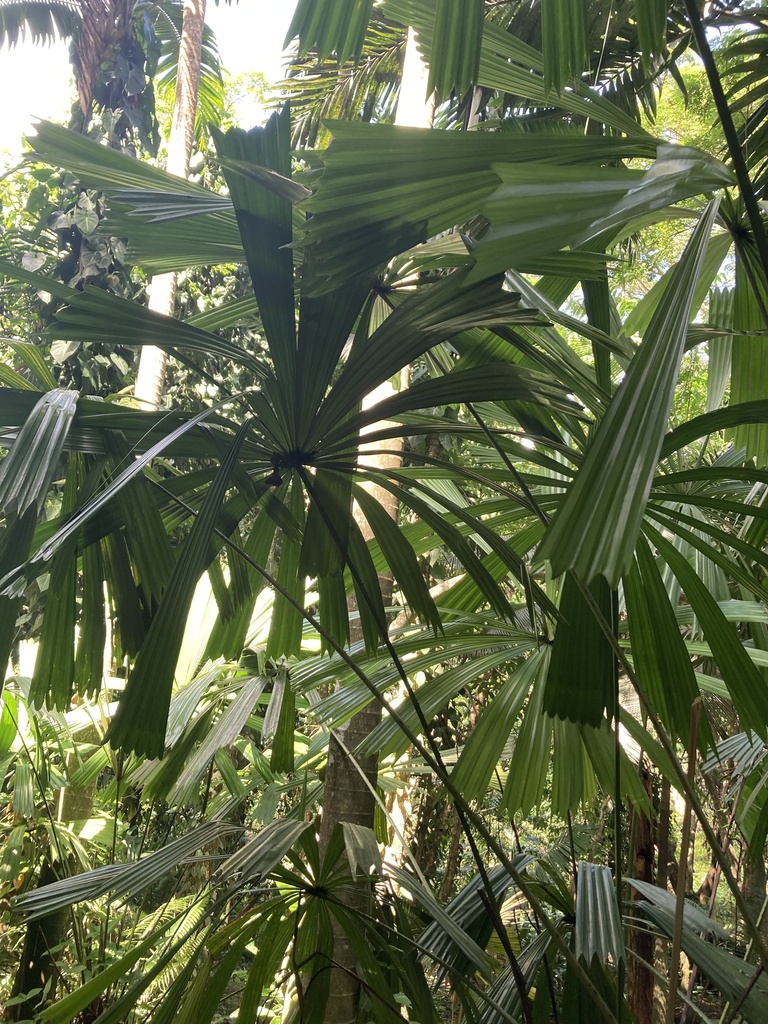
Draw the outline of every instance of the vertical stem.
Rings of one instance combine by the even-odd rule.
[[[691,828],[691,802],[686,796],[681,846],[680,867],[683,876],[679,879],[673,935],[671,957],[669,987],[666,1015],[666,1024],[674,1024],[678,981],[685,896],[685,883]],[[701,697],[697,697],[692,705],[688,755],[687,779],[691,788],[694,782],[698,733],[701,710]]]
[[[194,140],[194,131],[198,102],[201,67],[202,39],[205,20],[206,0],[184,0],[183,18],[173,116],[168,148],[167,171],[185,179],[188,174]],[[140,353],[135,390],[135,395],[144,409],[158,410],[165,385],[165,372],[167,357],[165,351],[154,346],[145,346]],[[154,275],[148,290],[150,309],[171,317],[175,306],[177,275],[173,273]]]
[[[669,843],[670,821],[670,781],[664,776],[661,781],[661,789],[659,815],[658,846],[659,852],[657,870],[656,885],[666,891],[668,879]]]
[[[685,5],[691,30],[701,59],[706,72],[733,166],[763,267],[764,274],[768,276],[768,242],[759,206],[752,185],[743,151],[708,40],[696,0],[685,0]]]
[[[614,676],[614,705],[613,709],[614,731],[614,869],[617,907],[620,915],[623,901],[623,883],[621,834],[622,822],[621,787],[620,697],[618,664],[614,658],[613,668]],[[620,959],[617,966],[616,1011],[616,1020],[621,1023],[623,1015],[623,1000],[626,969],[624,960]],[[618,597],[616,591],[611,593],[612,609],[612,621],[609,626],[614,633],[618,616]]]

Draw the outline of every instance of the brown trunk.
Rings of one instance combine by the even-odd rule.
[[[421,784],[430,786],[429,790],[423,791],[416,819],[411,847],[411,852],[423,875],[428,878],[433,877],[438,869],[444,839],[451,826],[453,807],[451,803],[445,799],[444,788],[432,777]]]
[[[55,962],[59,954],[59,946],[65,936],[69,912],[68,907],[62,909],[31,922],[27,925],[21,959],[16,974],[11,993],[12,999],[27,993],[35,993],[19,1003],[5,1009],[5,1018],[8,1022],[32,1020],[42,1008],[55,1000],[58,970]],[[43,863],[38,881],[38,889],[59,880],[59,876],[47,858]]]
[[[768,935],[768,915],[761,915],[766,898],[766,872],[764,860],[760,854],[753,858],[749,850],[743,860],[742,891],[752,920],[760,923],[760,930],[764,936]],[[752,950],[749,957],[754,963],[757,959],[757,954]]]
[[[451,830],[451,840],[446,861],[446,865],[438,897],[441,903],[447,902],[453,894],[454,883],[459,870],[463,834],[459,817],[454,805],[451,805],[451,813],[449,821],[449,826]]]
[[[202,40],[205,18],[206,0],[185,0],[180,45],[178,74],[171,131],[169,141],[167,167],[168,172],[183,178],[187,178],[192,151],[200,81]],[[167,356],[164,351],[153,346],[145,346],[141,352],[134,394],[144,408],[155,410],[159,408],[165,385],[165,371]],[[155,275],[149,287],[149,308],[168,316],[174,315],[177,277],[175,273]]]
[[[629,956],[627,977],[628,989],[628,1001],[636,1024],[653,1024],[654,988],[654,978],[648,965],[652,965],[654,956],[654,939],[646,929],[630,928],[628,935],[629,948],[636,956]],[[634,808],[635,821],[633,859],[633,877],[651,883],[653,882],[654,843],[652,821],[638,808]],[[641,777],[650,800],[651,794],[651,782],[648,770],[641,766]],[[634,900],[641,900],[640,895],[633,890]]]
[[[374,825],[375,801],[373,793],[377,785],[378,761],[376,755],[362,756],[355,752],[381,719],[381,708],[375,701],[352,718],[347,725],[330,736],[319,841],[321,858],[325,856],[331,837],[338,822],[348,822],[369,827]],[[355,1024],[361,988],[356,971],[358,955],[343,930],[334,922],[334,962],[325,1017],[326,1024]],[[399,456],[377,452],[376,447],[361,445],[361,461],[380,469],[399,466],[402,460]],[[370,492],[396,521],[398,513],[398,502],[390,492],[377,487],[369,487]],[[354,883],[350,876],[347,901],[350,906],[362,908],[368,892],[368,883]],[[379,580],[384,606],[391,604],[393,582],[391,574],[381,574]],[[356,507],[354,515],[364,538],[369,539],[373,532]],[[350,639],[353,644],[363,639],[359,624],[354,618],[350,624]],[[384,396],[377,392],[367,398],[364,404],[373,405]],[[386,442],[390,450],[394,447],[392,442]]]
[[[364,756],[354,753],[356,747],[364,741],[380,720],[379,705],[371,705],[351,718],[341,737],[344,747],[334,735],[330,736],[325,786],[324,809],[320,833],[321,858],[324,858],[330,838],[337,823],[348,822],[369,827],[373,825],[375,809],[374,796],[362,780],[360,771],[375,792],[377,781],[378,764],[376,755]],[[335,966],[331,973],[331,980],[325,1016],[327,1024],[355,1024],[361,987],[357,976],[357,952],[345,932],[334,919],[333,924],[334,943],[333,958]],[[341,897],[350,908],[363,911],[369,891],[368,882],[354,882],[350,874],[346,893]]]
[[[82,17],[80,33],[74,46],[72,61],[77,87],[81,117],[78,129],[84,131],[90,118],[94,92],[102,64],[114,53],[133,32],[132,24],[134,0],[80,0]]]
[[[670,859],[675,855],[670,842],[670,783],[666,778],[662,778],[658,822],[657,849],[658,853],[656,885],[665,890],[668,888]],[[666,1006],[666,987],[657,980],[654,986],[654,998],[653,1016],[654,1024],[661,1024],[665,1018]],[[656,969],[662,977],[666,976],[668,968],[667,959],[668,943],[663,939],[656,939],[654,955]]]

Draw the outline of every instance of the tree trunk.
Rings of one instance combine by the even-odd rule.
[[[628,938],[630,949],[636,956],[630,956],[628,963],[628,1001],[636,1024],[653,1024],[654,988],[654,978],[648,966],[654,963],[654,939],[646,929],[630,928]],[[651,883],[653,879],[654,845],[652,821],[638,808],[634,808],[635,824],[633,850],[633,877]],[[641,775],[644,786],[650,798],[651,794],[650,774],[646,767],[641,766]],[[643,899],[635,892],[635,900]]]
[[[29,997],[5,1010],[6,1021],[30,1021],[43,1007],[55,1001],[58,970],[55,962],[60,953],[59,947],[65,936],[70,910],[66,907],[28,923],[26,929],[21,958],[15,977],[11,993],[12,999],[29,992]],[[41,869],[37,887],[42,888],[58,880],[61,876],[55,872],[50,860],[46,856]]]
[[[102,64],[132,36],[134,0],[80,0],[82,19],[80,33],[73,48],[72,59],[80,108],[80,119],[73,125],[77,130],[85,132],[91,116],[94,92],[96,88]]]
[[[670,782],[662,777],[658,821],[657,850],[657,870],[656,885],[664,890],[668,890],[670,861],[674,854],[670,841],[670,829],[671,801]],[[660,1024],[664,1021],[666,1009],[666,986],[657,980],[654,986],[654,1024]],[[655,963],[656,969],[662,977],[666,976],[668,967],[668,942],[660,937],[655,943]]]
[[[372,828],[374,823],[378,760],[375,754],[363,757],[355,751],[380,721],[381,711],[377,703],[373,702],[354,716],[346,725],[330,736],[319,841],[321,858],[325,857],[331,837],[338,822],[348,822]],[[334,922],[334,963],[325,1015],[326,1024],[355,1024],[361,986],[356,976],[357,954],[349,939],[341,927]],[[371,486],[370,491],[393,519],[397,520],[398,506],[396,498],[388,491]],[[350,906],[362,909],[367,893],[368,882],[357,883],[358,893],[354,889],[355,884],[350,875],[347,901]],[[376,453],[374,448],[373,453],[361,457],[379,468],[396,467],[402,462],[398,456]],[[391,603],[393,577],[388,574],[378,577],[385,606]],[[364,538],[369,540],[372,535],[367,523],[356,508],[355,515]],[[353,644],[362,639],[358,620],[350,622],[350,639]],[[377,393],[370,395],[364,404],[372,405],[383,396]],[[350,610],[354,610],[354,604],[350,601]]]
[[[743,863],[742,890],[752,921],[760,921],[760,930],[764,936],[768,934],[768,914],[760,917],[766,897],[766,874],[765,863],[760,853],[754,857],[750,850],[745,855]],[[752,949],[749,959],[756,963],[758,958],[756,952]]]
[[[206,0],[185,0],[179,58],[179,65],[172,123],[168,149],[167,171],[185,179],[188,174],[193,145],[201,68],[202,37],[205,20]],[[153,346],[146,346],[141,351],[134,394],[144,409],[158,410],[163,395],[167,356],[164,351]],[[169,273],[154,276],[149,288],[149,308],[169,316],[174,314],[177,274]]]

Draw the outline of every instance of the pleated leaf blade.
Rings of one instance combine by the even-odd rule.
[[[251,424],[246,420],[229,446],[181,551],[176,561],[161,602],[139,652],[121,701],[109,727],[105,738],[112,746],[130,750],[148,757],[160,757],[163,753],[174,674],[185,630],[187,617],[198,581],[213,555],[212,538],[220,516],[224,497],[231,484],[241,446]]]
[[[602,421],[594,429],[584,461],[538,551],[539,559],[548,559],[556,576],[571,568],[587,583],[600,574],[614,588],[629,567],[668,422],[694,292],[718,206],[715,200],[707,208],[692,235],[641,344]]]

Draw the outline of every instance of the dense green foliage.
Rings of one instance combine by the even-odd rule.
[[[359,117],[324,122],[282,106],[263,128],[212,130],[214,153],[201,182],[185,182],[98,141],[43,122],[31,144],[32,192],[17,205],[1,263],[8,357],[0,367],[0,509],[0,658],[8,667],[0,732],[4,848],[0,860],[10,963],[33,964],[9,981],[8,1019],[187,1021],[329,1020],[340,974],[353,975],[360,1021],[441,1021],[448,990],[469,1021],[650,1021],[654,961],[674,1009],[680,948],[730,1007],[757,1023],[765,1007],[764,854],[768,820],[764,765],[768,724],[765,504],[768,404],[763,367],[768,298],[762,52],[768,26],[759,6],[712,3],[709,26],[726,32],[713,55],[696,3],[602,3],[300,0],[292,29],[301,46],[292,90],[300,103],[308,52],[318,54],[326,109]],[[331,817],[329,736],[343,749],[350,721],[377,704],[384,711],[352,754],[379,759],[376,817],[367,824],[340,819],[328,842],[318,843],[318,813]],[[442,127],[405,130],[386,123],[392,58],[406,25],[417,29]],[[130,351],[153,343],[176,360],[165,410],[153,414],[134,407]],[[696,145],[654,122],[659,81],[691,85]],[[691,810],[713,861],[709,909],[685,904]],[[150,312],[142,302],[143,273],[185,271],[176,319]],[[679,859],[668,855],[670,787],[683,805]],[[716,878],[723,877],[739,927],[717,918]],[[78,267],[62,270],[61,232],[77,232]],[[352,944],[358,966],[340,971],[344,941]],[[693,1013],[712,1019],[693,978]],[[743,846],[741,880],[729,847]],[[327,59],[344,64],[334,83]]]

